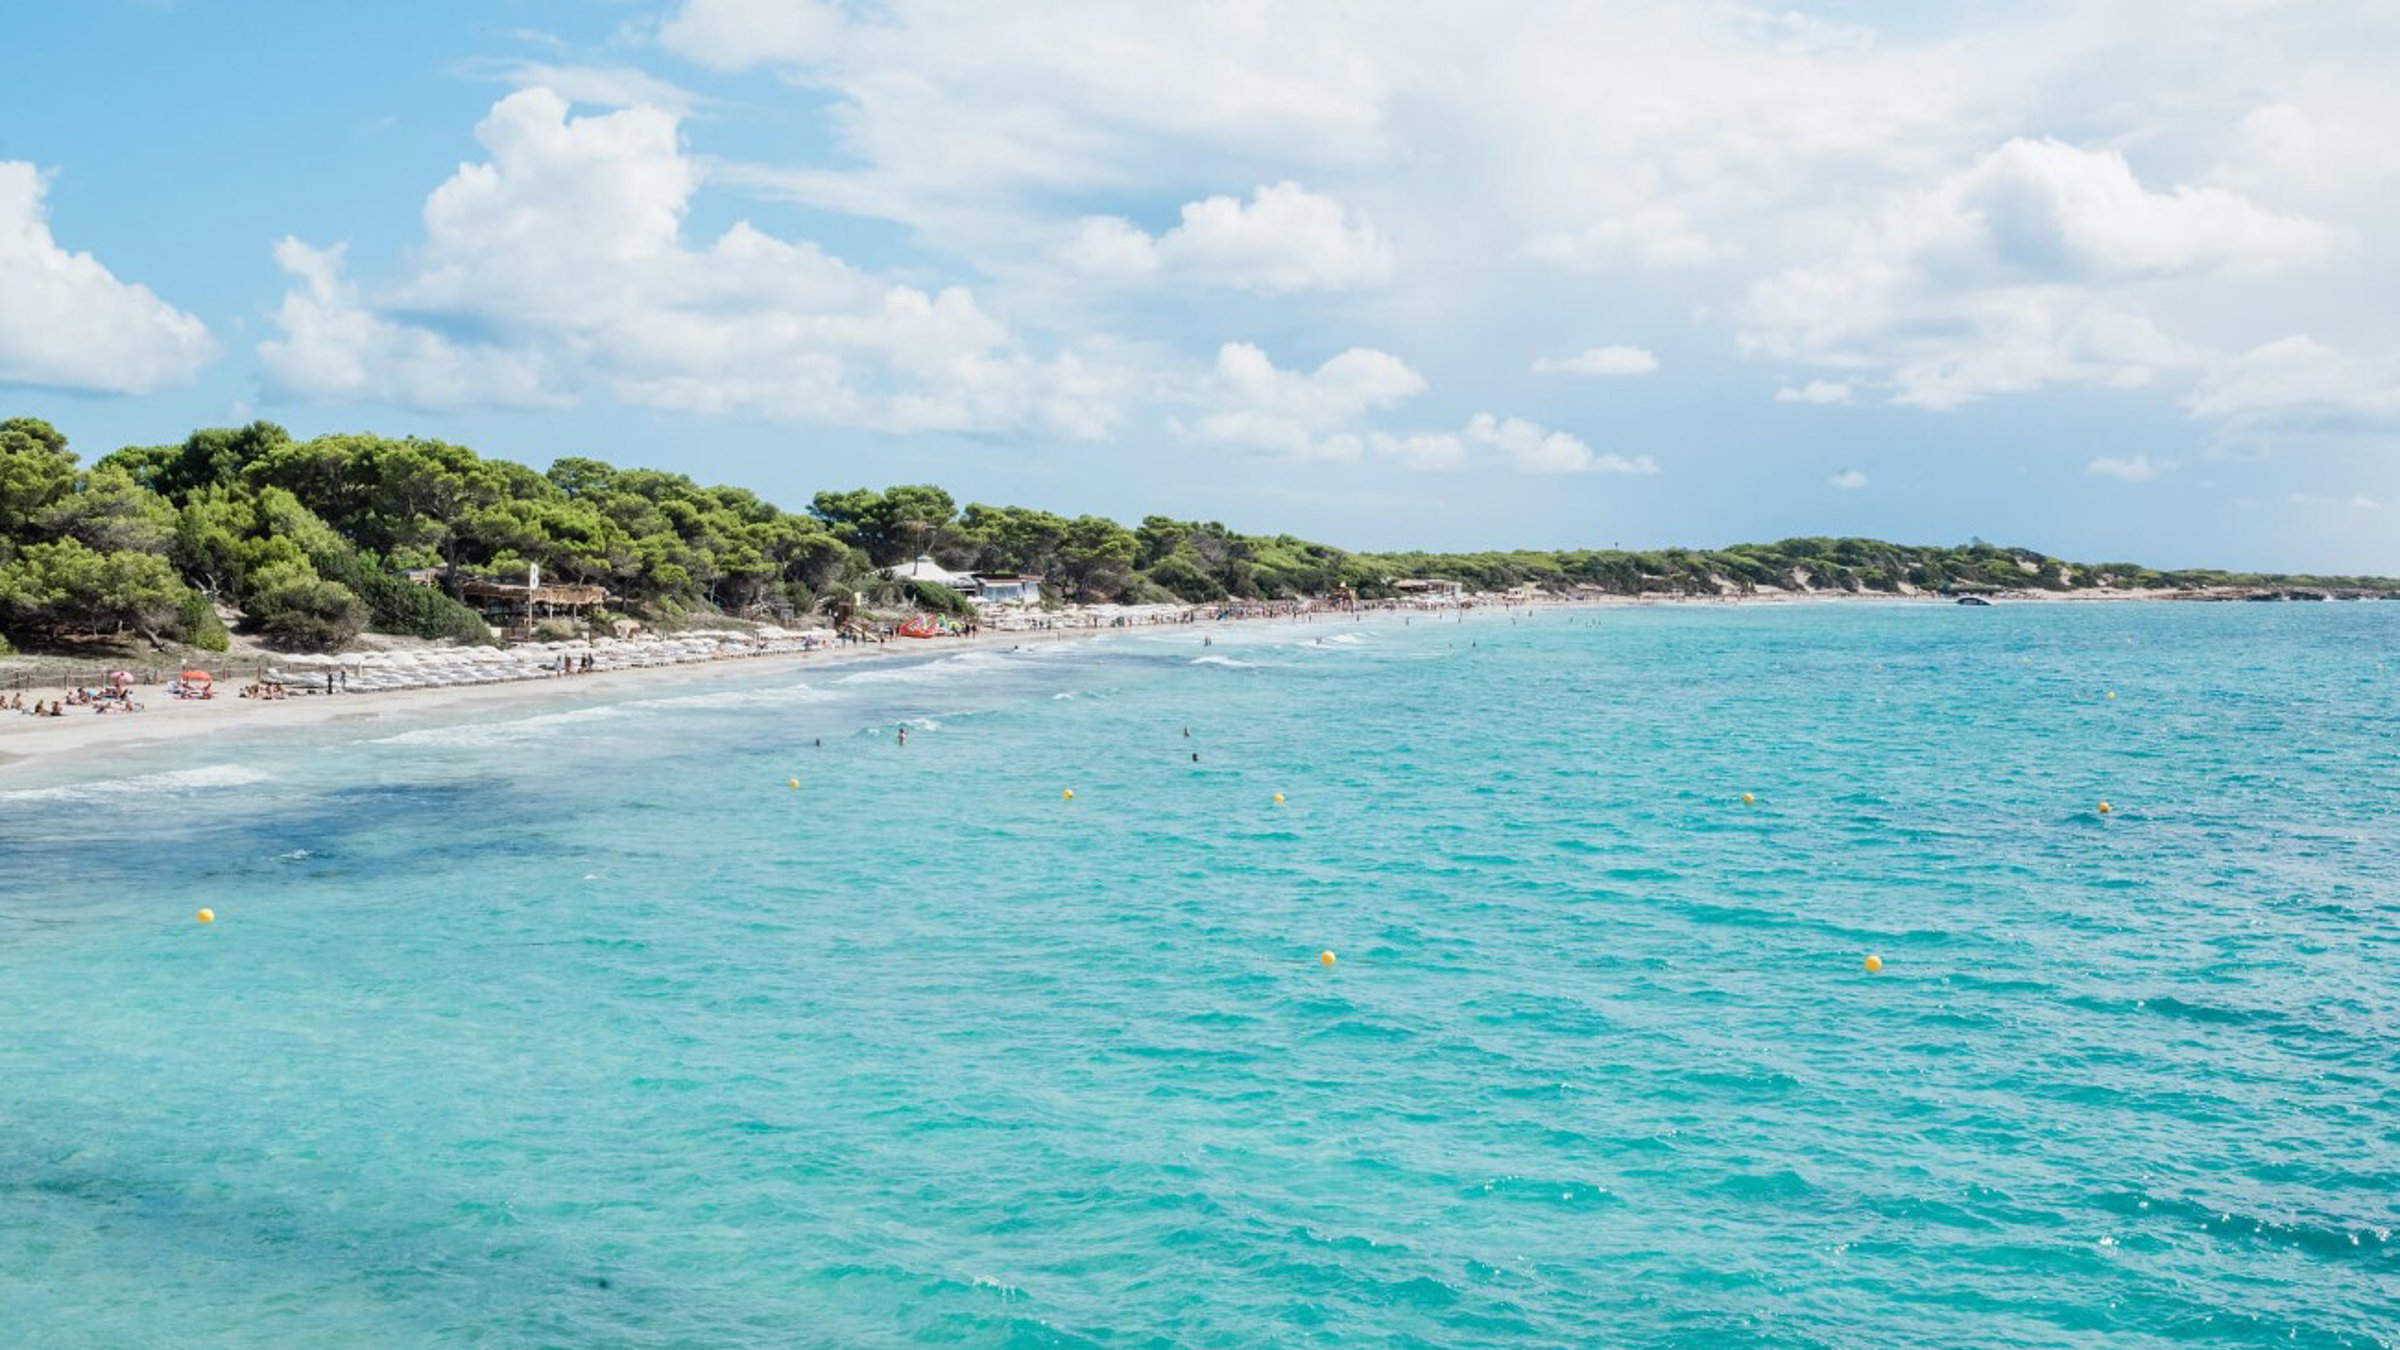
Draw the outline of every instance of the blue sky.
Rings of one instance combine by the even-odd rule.
[[[819,487],[935,480],[966,497],[1136,517],[1154,509],[1369,548],[1702,544],[1828,532],[1946,543],[1977,535],[2094,559],[2400,573],[2400,268],[2394,267],[2400,18],[2369,2],[1751,7],[1655,3],[974,4],[967,0],[538,0],[386,6],[181,0],[93,0],[11,13],[12,79],[0,83],[0,408],[50,417],[89,455],[237,420],[442,437],[538,465],[565,453],[670,467],[799,503]]]

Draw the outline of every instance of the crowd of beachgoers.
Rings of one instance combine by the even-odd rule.
[[[248,677],[195,668],[176,671],[109,670],[86,678],[0,696],[0,709],[38,717],[139,712],[149,705],[136,692],[156,689],[175,702],[211,702],[225,698],[259,701],[522,683],[747,659],[1014,634],[1050,638],[1134,628],[1285,618],[1368,609],[1428,607],[1425,601],[1360,603],[1340,600],[1231,601],[1209,605],[1079,606],[1056,610],[998,610],[971,620],[929,615],[895,623],[795,630],[769,625],[623,637],[599,636],[491,646],[428,646],[329,654],[295,654],[231,663]]]

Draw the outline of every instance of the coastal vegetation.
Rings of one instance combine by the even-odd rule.
[[[1611,595],[2191,588],[2251,585],[2394,591],[2400,582],[2368,577],[2296,578],[2068,562],[2030,550],[1982,543],[1929,547],[1850,538],[1801,538],[1716,549],[1359,553],[1283,535],[1243,535],[1222,524],[1151,515],[1132,528],[1103,517],[958,501],[931,485],[821,492],[795,513],[740,487],[705,486],[684,475],[564,457],[543,472],[436,440],[341,433],[297,441],[273,423],[196,431],[179,443],[123,448],[86,466],[48,422],[21,417],[0,422],[0,642],[40,646],[110,635],[224,651],[231,625],[272,647],[335,649],[366,630],[479,643],[492,638],[481,616],[461,598],[468,581],[526,576],[602,588],[610,611],[668,627],[698,615],[845,622],[861,605],[965,611],[954,591],[888,576],[883,569],[923,553],[954,571],[1040,575],[1049,603],[1205,602],[1394,594],[1404,583],[1455,582],[1472,591],[1536,590]]]

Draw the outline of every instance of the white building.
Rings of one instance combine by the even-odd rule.
[[[978,603],[988,605],[1015,604],[1039,604],[1043,577],[1027,574],[980,574],[974,578],[979,590],[973,593]]]
[[[1043,577],[1027,574],[997,574],[973,575],[948,571],[928,556],[921,555],[911,561],[885,569],[886,574],[896,579],[928,582],[954,590],[980,605],[1039,604]]]
[[[944,586],[970,596],[975,595],[979,588],[976,578],[967,574],[955,573],[943,568],[929,556],[921,555],[911,561],[885,569],[886,574],[896,579],[922,581]]]

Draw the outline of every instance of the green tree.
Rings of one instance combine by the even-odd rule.
[[[72,491],[75,483],[75,458],[68,450],[66,437],[44,420],[19,416],[0,423],[0,544],[29,538],[33,521]]]
[[[252,574],[244,608],[249,622],[270,644],[295,649],[335,651],[357,636],[368,620],[368,609],[348,587],[321,578],[304,563],[276,562]]]
[[[188,591],[164,557],[132,552],[101,553],[72,538],[26,545],[0,570],[0,621],[12,632],[32,632],[52,636],[137,632],[156,645],[174,628]]]

